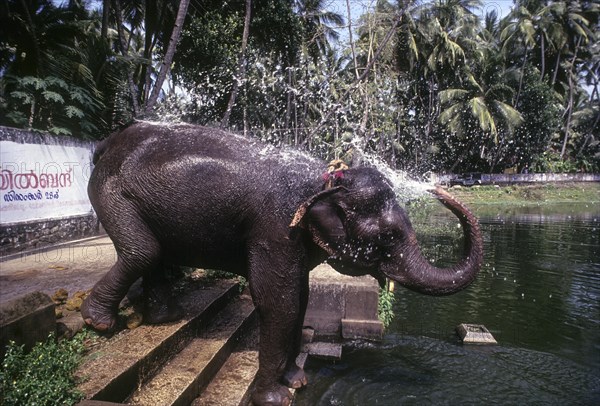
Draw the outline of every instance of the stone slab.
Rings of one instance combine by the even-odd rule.
[[[468,344],[497,344],[497,342],[493,336],[485,326],[478,324],[470,324],[464,323],[457,326],[456,330],[461,339],[463,343]]]
[[[309,353],[308,355],[320,358],[336,360],[340,360],[342,355],[342,345],[338,343],[322,342],[312,342],[304,345],[303,352]]]
[[[0,304],[0,355],[4,357],[6,346],[10,341],[14,341],[19,345],[24,345],[27,350],[31,349],[37,342],[43,342],[47,340],[49,333],[56,333],[56,327],[55,304],[49,296],[41,292],[32,292],[15,299]]]
[[[379,340],[382,338],[384,327],[382,322],[378,320],[365,320],[345,319],[341,319],[342,327],[342,337],[345,339],[362,339]]]

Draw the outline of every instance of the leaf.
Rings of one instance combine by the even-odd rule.
[[[68,84],[63,80],[59,78],[53,76],[49,76],[45,78],[45,81],[48,86],[52,86],[57,87],[61,89],[67,90],[68,88]]]
[[[62,103],[61,104],[65,102],[63,97],[60,94],[53,91],[45,90],[47,91],[42,92],[42,95],[46,101],[51,101],[58,103]]]
[[[83,118],[84,116],[84,112],[80,109],[74,106],[70,105],[69,105],[65,107],[65,112],[67,116],[67,117],[71,118],[75,117],[79,118]]]
[[[467,90],[461,89],[447,89],[439,92],[440,102],[443,104],[447,103],[452,101],[461,100],[469,93]]]
[[[27,125],[28,120],[26,116],[22,112],[16,111],[11,111],[6,114],[6,118],[16,126],[20,127],[23,126]]]
[[[62,127],[53,126],[48,129],[48,131],[51,133],[57,135],[65,135],[69,136],[73,134],[72,133],[69,129]]]
[[[19,79],[20,84],[27,86],[33,86],[36,90],[45,89],[47,84],[46,81],[38,77],[30,76],[26,76],[24,77]]]
[[[31,94],[21,91],[14,91],[9,94],[12,98],[21,100],[22,104],[27,105],[32,103],[34,99]]]

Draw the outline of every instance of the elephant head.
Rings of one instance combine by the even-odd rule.
[[[371,274],[380,280],[387,277],[412,290],[431,295],[447,295],[462,290],[471,283],[481,268],[483,255],[482,238],[477,220],[467,208],[439,187],[430,192],[457,216],[464,230],[465,246],[462,259],[451,268],[439,268],[432,265],[421,253],[411,222],[404,211],[398,204],[390,182],[374,168],[361,167],[325,174],[325,189],[309,199],[299,207],[290,226],[303,228],[310,234],[313,241],[329,255],[328,262],[339,272],[352,275]]]

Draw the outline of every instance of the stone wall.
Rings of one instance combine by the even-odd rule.
[[[36,222],[15,224],[11,225],[0,225],[0,256],[26,251],[67,241],[98,235],[100,229],[98,221],[94,213],[87,216],[80,216],[61,219],[47,220]]]
[[[7,211],[0,211],[0,257],[76,239],[97,235],[100,231],[100,226],[85,193],[80,191],[81,199],[86,201],[90,209],[79,210],[77,214],[69,213],[69,202],[45,200],[52,199],[55,194],[65,198],[70,192],[64,184],[51,188],[43,189],[41,181],[44,176],[48,177],[48,173],[41,173],[68,167],[69,185],[73,189],[86,187],[92,164],[91,157],[96,143],[63,136],[53,136],[47,133],[4,127],[0,127],[0,140],[3,146],[1,167],[2,173],[3,210],[9,210],[8,205],[18,203],[5,196],[13,189],[21,196],[31,197],[32,193],[40,199],[32,203],[39,205],[54,205],[53,213],[39,216],[32,220],[17,219],[12,221]],[[49,151],[74,150],[83,151],[83,162],[60,162],[60,160],[45,162],[32,162],[27,153],[8,152],[14,150],[15,145],[25,151],[41,150],[41,157]],[[23,184],[26,177],[35,178],[35,187],[26,189]],[[17,204],[27,203],[22,201]]]
[[[500,185],[526,183],[542,183],[565,182],[600,182],[600,174],[582,173],[523,173],[521,174],[481,174],[478,178],[478,184],[489,185],[496,184]],[[460,176],[457,174],[434,174],[432,181],[437,184],[448,184],[451,180]]]

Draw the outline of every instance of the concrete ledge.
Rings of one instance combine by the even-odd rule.
[[[378,317],[379,286],[376,280],[370,276],[353,277],[340,274],[328,265],[323,264],[314,269],[310,276],[310,290],[309,301],[304,326],[314,328],[316,339],[339,340],[343,338],[358,339],[380,339],[383,331],[383,326]]]
[[[44,342],[50,333],[55,333],[56,327],[55,304],[49,296],[40,292],[33,292],[0,304],[0,356],[3,357],[9,341],[14,341],[19,345],[25,344],[26,350],[30,350],[37,342]]]

